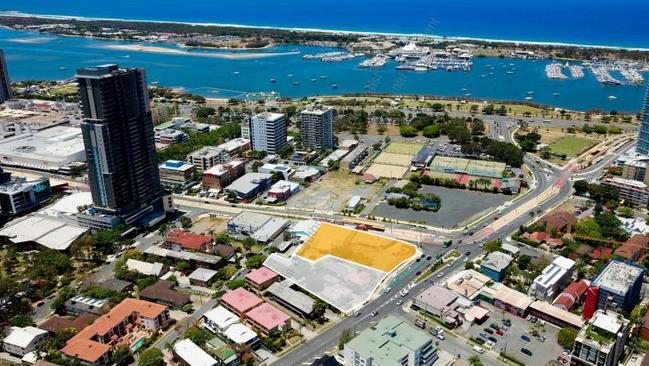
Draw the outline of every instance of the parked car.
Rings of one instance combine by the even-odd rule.
[[[480,347],[476,346],[473,347],[473,348],[475,352],[480,353],[478,354],[482,354],[484,353],[484,349]]]
[[[521,348],[521,352],[531,357],[532,356],[532,352],[529,349],[525,348]]]
[[[493,336],[489,336],[488,339],[493,342],[496,343],[497,343],[498,340],[494,337]]]
[[[372,317],[376,317],[378,314],[378,312],[376,311],[372,312],[371,315]]]
[[[496,323],[491,323],[489,327],[493,329],[494,330],[498,330],[500,329],[500,325],[499,327]]]
[[[496,334],[500,336],[504,336],[504,332],[501,328],[500,330],[498,330],[497,329]]]
[[[492,329],[488,328],[484,328],[484,330],[485,332],[490,334],[494,334],[494,331]]]
[[[527,342],[530,342],[531,340],[528,336],[524,335],[521,335],[521,339],[522,339]]]
[[[435,336],[440,340],[445,340],[445,337],[442,332],[439,333]]]

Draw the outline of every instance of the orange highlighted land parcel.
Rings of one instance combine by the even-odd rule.
[[[297,254],[302,257],[315,262],[322,257],[330,255],[385,272],[391,272],[400,264],[416,254],[416,247],[409,243],[335,225],[322,223],[317,230],[302,247]]]

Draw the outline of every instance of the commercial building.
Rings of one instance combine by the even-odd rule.
[[[537,300],[529,305],[529,314],[544,320],[549,323],[562,328],[569,326],[580,330],[584,325],[584,321],[580,315],[572,313],[568,311],[552,305],[546,301]]]
[[[483,261],[480,266],[480,272],[491,278],[491,279],[495,281],[500,282],[504,276],[505,269],[509,266],[513,259],[510,255],[500,252],[490,252],[487,256]]]
[[[275,173],[281,173],[283,177],[287,181],[294,172],[290,165],[284,164],[277,164],[267,163],[259,167],[257,171],[260,173],[272,174]]]
[[[473,300],[479,295],[481,291],[491,280],[489,277],[471,269],[472,270],[464,270],[450,275],[445,285],[450,289],[454,291],[459,295],[471,300]]]
[[[264,303],[246,312],[245,316],[246,322],[256,329],[260,331],[263,335],[267,336],[276,331],[283,332],[287,331],[291,329],[291,317],[275,307],[267,303]]]
[[[160,131],[156,131],[154,135],[154,141],[162,145],[167,145],[181,143],[189,140],[189,136],[184,132],[179,130],[173,129],[165,129]]]
[[[310,318],[313,313],[313,309],[315,304],[315,300],[309,296],[299,291],[293,290],[291,287],[292,283],[287,280],[274,283],[267,288],[266,292],[279,304],[296,314],[304,318]]]
[[[164,280],[159,280],[155,283],[147,287],[140,291],[140,296],[142,299],[151,301],[174,308],[180,308],[191,301],[188,294],[174,290],[175,284],[172,282]]]
[[[76,359],[86,365],[97,365],[109,363],[110,353],[116,346],[124,344],[130,346],[143,336],[149,336],[158,331],[169,318],[169,313],[166,306],[132,298],[127,298],[113,308],[106,314],[100,317],[92,324],[82,330],[66,342],[65,346],[61,351],[65,357]]]
[[[10,81],[5,58],[4,53],[2,49],[0,49],[0,104],[8,100],[12,97]]]
[[[584,298],[589,285],[587,281],[582,279],[581,281],[574,282],[567,286],[561,294],[553,301],[553,305],[557,307],[567,311],[571,310],[574,306],[580,304]]]
[[[215,366],[219,365],[219,362],[198,346],[189,339],[182,339],[174,344],[172,351],[174,360],[180,364],[186,366]]]
[[[649,204],[649,190],[647,185],[643,182],[615,177],[613,178],[607,178],[602,181],[602,184],[605,185],[617,188],[619,192],[618,198],[629,202],[638,208],[646,208]]]
[[[82,132],[79,128],[62,126],[55,126],[35,132],[27,132],[13,137],[0,140],[0,163],[4,166],[12,166],[27,169],[54,172],[63,172],[68,165],[86,161]]]
[[[357,147],[350,152],[341,160],[340,165],[343,168],[347,170],[352,170],[366,158],[369,154],[370,148],[367,144],[359,143]]]
[[[631,311],[634,306],[639,303],[642,284],[645,269],[637,265],[616,260],[611,260],[594,278],[590,286],[598,291],[588,292],[586,300],[587,304],[594,305],[596,309],[618,309],[625,312]],[[585,307],[584,314],[584,318],[590,318],[593,312],[588,313]]]
[[[649,184],[649,176],[647,173],[647,167],[649,163],[649,156],[642,156],[633,159],[624,163],[621,177],[625,179],[640,181]]]
[[[203,190],[209,190],[213,189],[220,190],[226,187],[245,174],[245,163],[241,160],[234,160],[227,163],[223,163],[215,165],[203,172],[202,185]]]
[[[300,190],[300,186],[298,183],[286,180],[280,180],[273,184],[266,194],[266,201],[271,202],[278,202],[285,201],[295,194]]]
[[[75,296],[65,301],[64,305],[67,313],[79,315],[84,314],[100,315],[104,314],[109,307],[109,303],[108,299],[96,299],[88,297],[82,296]]]
[[[460,319],[460,314],[456,309],[461,306],[458,302],[459,295],[455,292],[437,285],[433,285],[419,293],[413,300],[413,305],[436,318],[440,321],[452,327],[459,325]]]
[[[497,288],[497,289],[493,295],[493,305],[518,316],[523,317],[527,314],[529,307],[535,300],[522,293],[502,285]]]
[[[230,157],[228,153],[223,148],[210,146],[206,146],[191,153],[187,156],[187,161],[195,166],[198,171],[204,171],[218,164],[224,163],[229,161]]]
[[[252,235],[272,219],[271,216],[254,212],[246,211],[242,211],[227,222],[227,233],[232,236],[238,239]]]
[[[574,345],[570,354],[570,366],[612,366],[617,365],[624,352],[624,347],[627,341],[629,334],[629,321],[614,312],[608,311],[598,310],[593,316],[586,326],[580,330],[575,340]]]
[[[77,74],[83,118],[81,126],[82,130],[88,168],[88,178],[95,211],[86,212],[85,215],[102,214],[116,216],[123,224],[131,224],[144,217],[158,212],[163,215],[162,198],[163,192],[160,180],[145,73],[143,69],[119,69],[117,65],[104,65],[96,67],[78,69]]]
[[[167,160],[159,166],[160,182],[165,186],[172,187],[179,186],[183,186],[191,180],[196,169],[194,165],[190,163],[176,160]]]
[[[250,141],[249,139],[241,138],[235,138],[230,140],[229,140],[218,146],[220,148],[224,150],[229,156],[233,157],[241,154],[251,149]]]
[[[283,233],[289,225],[289,221],[285,219],[281,218],[273,217],[261,227],[250,236],[258,242],[263,243],[269,243]]]
[[[44,342],[49,336],[47,331],[31,326],[25,327],[11,327],[9,333],[4,339],[2,343],[4,351],[12,355],[22,357],[31,352],[36,350],[38,346]]]
[[[12,242],[20,245],[20,247],[26,249],[33,248],[35,244],[41,245],[47,248],[55,250],[67,250],[75,239],[76,239],[88,230],[79,226],[73,225],[62,219],[40,216],[42,215],[31,215],[12,221],[0,230],[0,236],[6,237]]]
[[[13,177],[8,181],[0,185],[0,209],[3,215],[18,215],[27,212],[46,200],[51,196],[52,192],[49,179],[47,177],[43,177],[37,180],[29,181],[23,177]]]
[[[302,143],[304,148],[322,151],[323,150],[332,149],[334,144],[333,137],[333,108],[324,106],[317,105],[300,112]]]
[[[390,314],[380,321],[373,327],[367,328],[345,345],[343,353],[346,365],[363,365],[368,366],[391,365],[430,366],[438,359],[437,350],[430,335],[410,325],[406,321]]]
[[[570,278],[574,271],[576,263],[572,260],[558,255],[548,266],[543,269],[542,273],[535,278],[529,289],[529,295],[538,299],[546,301],[552,301]]]
[[[287,142],[287,118],[285,114],[275,113],[261,113],[252,117],[250,121],[250,127],[251,149],[258,151],[264,151],[270,154],[276,154]]]
[[[264,290],[270,286],[279,279],[279,275],[271,270],[263,266],[256,269],[251,270],[247,275],[246,273],[245,279],[249,286],[258,292],[260,292]]]
[[[645,97],[643,106],[640,113],[641,119],[641,123],[637,142],[636,147],[636,153],[643,155],[649,155],[649,89],[648,87]]]
[[[166,243],[169,248],[173,250],[186,250],[186,249],[198,251],[206,251],[213,243],[213,237],[209,235],[204,235],[182,230],[173,230],[168,233],[166,240]]]
[[[259,173],[248,173],[235,180],[225,188],[229,195],[231,191],[236,199],[241,201],[253,199],[260,193],[264,191],[270,187],[272,183],[272,175]]]
[[[243,288],[237,288],[237,289],[228,291],[220,298],[220,303],[227,309],[242,317],[249,311],[263,303],[263,300],[251,292]]]

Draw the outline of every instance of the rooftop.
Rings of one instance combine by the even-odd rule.
[[[73,320],[66,317],[57,316],[53,316],[44,322],[39,325],[38,324],[38,328],[45,330],[49,332],[56,333],[65,329],[72,328],[78,330],[80,330],[91,324],[98,316],[91,314],[85,313],[80,315]]]
[[[233,342],[237,344],[246,344],[253,340],[257,338],[257,334],[252,330],[248,327],[244,325],[239,323],[235,323],[230,326],[224,331],[224,335]]]
[[[494,298],[502,302],[510,305],[515,307],[519,309],[527,309],[534,301],[532,298],[518,291],[508,288],[507,286],[501,285],[497,289],[494,295]]]
[[[263,300],[256,295],[249,291],[243,288],[237,288],[237,289],[228,291],[221,297],[221,302],[225,303],[239,312],[244,313],[253,308],[263,303]]]
[[[572,313],[566,310],[561,309],[548,303],[544,301],[537,300],[533,302],[529,307],[541,313],[546,314],[556,319],[560,320],[573,326],[577,328],[581,328],[584,324],[581,316]]]
[[[54,218],[31,215],[25,218],[21,218],[8,223],[5,227],[0,230],[0,236],[8,237],[10,241],[14,243],[35,242],[53,250],[65,250],[70,246],[73,241],[87,231],[88,229],[73,224],[69,224],[64,221]]]
[[[222,154],[226,151],[224,149],[220,147],[209,146],[205,146],[189,154],[189,157],[194,158],[199,158]]]
[[[252,238],[258,241],[262,242],[266,242],[272,238],[277,236],[282,230],[286,228],[289,224],[288,220],[281,218],[273,217],[265,223],[252,234]]]
[[[277,298],[293,306],[302,312],[308,314],[312,312],[315,301],[309,296],[303,293],[290,288],[291,284],[287,279],[285,281],[273,283],[266,291]]]
[[[455,302],[459,295],[452,291],[437,285],[434,285],[424,290],[415,297],[415,301],[419,304],[423,304],[437,310],[443,310],[454,302]]]
[[[271,216],[259,213],[247,211],[242,211],[230,220],[228,221],[228,225],[241,226],[250,227],[256,230],[262,226],[271,219]]]
[[[205,253],[194,252],[186,251],[181,251],[171,250],[154,245],[148,248],[143,252],[146,254],[155,255],[161,257],[165,257],[172,258],[189,261],[195,261],[205,263],[213,264],[217,264],[221,261],[221,257]]]
[[[265,180],[269,180],[272,178],[272,174],[257,173],[247,173],[233,182],[225,188],[228,190],[232,190],[246,194],[253,191]]]
[[[174,344],[173,349],[174,353],[184,361],[189,366],[213,366],[219,363],[206,352],[195,344],[189,339],[184,339]]]
[[[246,317],[252,320],[256,323],[260,325],[265,329],[274,329],[282,326],[292,318],[285,313],[273,306],[267,303],[264,303],[256,307],[246,313]]]
[[[225,329],[234,324],[239,322],[240,319],[239,316],[231,312],[222,306],[219,306],[210,310],[204,314],[204,317],[211,322],[216,324],[220,329]]]
[[[174,290],[174,283],[166,280],[159,280],[155,283],[147,287],[140,291],[140,296],[156,301],[162,301],[166,303],[173,304],[176,306],[181,306],[191,301],[188,294]]]
[[[285,114],[279,113],[265,112],[254,115],[252,118],[257,119],[262,119],[268,121],[275,121],[285,117]]]
[[[176,160],[167,160],[158,167],[161,169],[172,170],[185,172],[186,171],[191,169],[195,166],[189,162],[185,162]]]
[[[27,347],[35,338],[41,335],[48,334],[45,330],[30,326],[28,326],[23,328],[19,327],[11,327],[11,330],[8,336],[4,338],[3,343],[13,345],[18,347],[23,348]]]
[[[278,277],[278,274],[274,272],[266,267],[263,266],[257,269],[254,269],[247,274],[245,278],[253,283],[257,284],[261,284]]]
[[[234,138],[218,146],[218,148],[219,148],[223,149],[229,153],[236,150],[240,149],[245,146],[250,144],[250,140],[241,138]]]
[[[643,276],[644,269],[636,265],[623,262],[617,260],[613,260],[603,269],[596,276],[592,282],[592,286],[599,286],[614,293],[622,295],[626,294],[637,279]]]
[[[189,277],[190,280],[195,280],[203,282],[207,282],[211,280],[218,272],[217,271],[205,268],[199,267],[190,274]]]
[[[218,164],[210,168],[203,173],[204,175],[206,174],[211,175],[220,176],[224,174],[234,168],[242,164],[244,164],[244,161],[240,160],[233,160],[227,163],[219,164]]]
[[[27,167],[48,170],[52,168],[58,168],[73,161],[85,161],[85,150],[80,128],[59,126],[55,126],[32,134],[25,134],[5,139],[0,142],[0,162],[9,165],[19,165]]]
[[[142,261],[130,258],[126,261],[127,270],[135,271],[146,275],[150,275],[159,276],[162,274],[163,264],[158,262],[152,263]]]
[[[493,270],[498,272],[502,271],[509,266],[513,259],[511,256],[505,253],[500,252],[492,252],[488,254],[486,258],[481,265],[482,266]]]
[[[204,235],[182,230],[173,230],[167,234],[167,242],[171,244],[177,244],[181,246],[186,249],[201,250],[205,246],[212,242],[213,238],[208,235]]]

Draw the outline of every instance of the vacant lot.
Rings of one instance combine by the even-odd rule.
[[[218,233],[226,230],[227,226],[227,219],[222,217],[202,216],[196,221],[192,225],[190,231],[201,234],[211,231],[214,233]]]
[[[377,177],[380,177],[392,179],[399,179],[403,177],[405,173],[410,169],[406,166],[402,166],[379,164],[376,163],[371,165],[371,167],[365,172]]]
[[[287,204],[290,207],[312,210],[341,211],[345,206],[351,197],[357,195],[369,200],[383,187],[379,184],[374,184],[370,185],[361,183],[357,184],[358,176],[339,170],[341,171],[330,171],[321,179],[315,182],[307,188],[290,198]]]
[[[412,155],[399,154],[386,152],[384,150],[374,161],[375,163],[400,166],[408,167],[411,165]]]
[[[411,155],[416,155],[420,150],[422,146],[421,144],[408,143],[396,142],[392,142],[386,147],[385,152],[398,154]]]
[[[590,139],[571,136],[564,136],[559,139],[550,145],[550,148],[553,153],[561,154],[565,154],[569,157],[574,157],[579,155],[588,149],[596,144],[596,141]]]
[[[405,242],[331,224],[323,223],[299,251],[298,255],[309,260],[316,261],[325,256],[330,255],[360,264],[385,272],[390,272],[403,262],[415,255],[416,249],[414,245]]]

